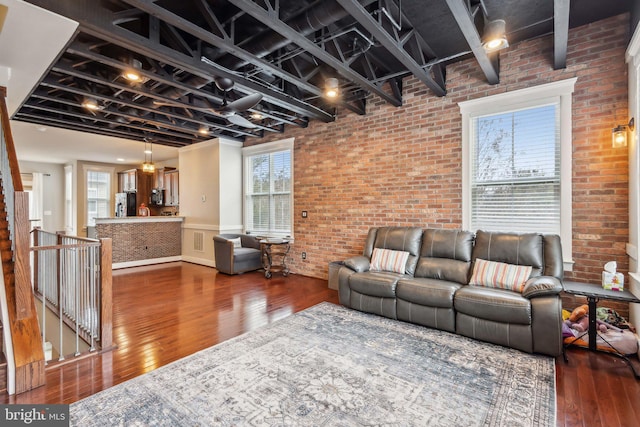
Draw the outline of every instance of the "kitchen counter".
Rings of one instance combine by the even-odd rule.
[[[112,238],[112,247],[113,269],[177,261],[181,259],[182,251],[182,223],[185,217],[177,216],[138,216],[134,217],[123,217],[95,218],[97,238]]]
[[[153,222],[182,222],[184,219],[184,217],[178,216],[169,216],[159,215],[157,216],[141,216],[119,217],[97,218],[95,219],[96,225],[100,224],[121,223],[130,223]]]

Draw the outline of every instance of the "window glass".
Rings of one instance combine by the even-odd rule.
[[[246,231],[256,234],[271,236],[292,236],[293,232],[292,227],[292,144],[279,142],[252,147],[244,151],[245,161],[245,225]]]
[[[110,188],[111,174],[112,173],[94,170],[88,170],[86,174],[87,204],[87,225],[91,226],[95,226],[95,218],[105,218],[110,216],[110,196],[111,192]]]
[[[560,148],[558,103],[550,105],[473,118],[472,166],[471,185],[471,225],[472,229],[504,230],[506,225],[512,230],[526,232],[560,233]]]

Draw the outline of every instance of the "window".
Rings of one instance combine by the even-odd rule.
[[[571,98],[576,78],[539,86],[460,103],[463,123],[463,228],[471,230],[486,230],[553,233],[561,236],[566,270],[571,270]]]
[[[86,169],[86,194],[87,206],[86,211],[87,217],[87,225],[91,226],[95,226],[95,218],[105,218],[110,216],[110,210],[111,180],[112,172],[94,169]]]
[[[272,236],[293,236],[292,221],[293,191],[292,173],[293,169],[293,138],[281,141],[244,148],[243,153],[245,169],[244,201],[245,225],[246,231],[256,234]]]

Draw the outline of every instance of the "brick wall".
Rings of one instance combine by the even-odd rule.
[[[627,120],[627,76],[624,55],[628,39],[628,14],[571,30],[569,35],[567,69],[553,70],[553,38],[549,36],[513,45],[500,54],[500,84],[488,85],[475,58],[447,66],[447,96],[435,97],[425,85],[413,78],[404,79],[403,105],[398,108],[389,105],[375,96],[369,96],[365,117],[340,109],[336,122],[325,124],[314,120],[305,130],[288,126],[284,134],[271,135],[260,141],[247,141],[252,144],[295,136],[294,169],[294,221],[295,243],[292,249],[291,269],[295,273],[327,279],[329,262],[360,254],[369,226],[410,225],[426,227],[461,228],[461,121],[458,102],[574,77],[578,78],[573,96],[573,242],[574,272],[565,275],[574,279],[598,283],[603,262],[616,259],[622,272],[628,268],[625,246],[628,236],[628,172],[627,149],[611,149],[611,127]],[[301,210],[308,210],[308,219],[301,218]],[[307,260],[301,260],[301,251],[307,252]]]
[[[161,222],[144,222],[133,219],[127,222],[96,224],[97,238],[112,238],[112,245],[113,263],[120,263],[150,259],[180,256],[182,251],[181,221]]]

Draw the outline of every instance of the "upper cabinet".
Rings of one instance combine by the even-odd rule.
[[[118,173],[118,192],[122,192],[137,191],[137,170],[135,169],[130,170]]]
[[[170,206],[179,206],[179,172],[176,170],[172,170],[164,173],[164,177],[165,201],[165,205]]]
[[[144,172],[140,169],[133,169],[118,173],[118,192],[125,192],[136,191],[136,201],[138,206],[142,203],[148,205],[153,181],[153,175]]]

